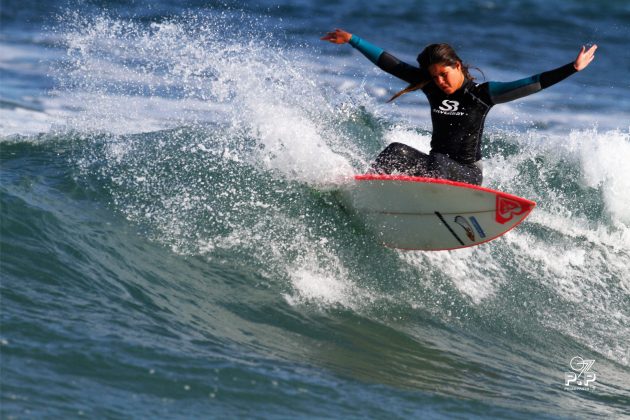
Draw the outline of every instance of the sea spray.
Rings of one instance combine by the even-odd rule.
[[[255,142],[255,146],[242,151],[240,159],[251,161],[303,182],[322,183],[322,175],[330,180],[352,173],[352,168],[346,159],[364,164],[365,159],[346,132],[333,127],[335,109],[331,108],[326,89],[318,85],[298,55],[281,48],[269,33],[263,38],[257,37],[257,24],[245,21],[235,31],[235,25],[224,18],[192,16],[147,25],[102,15],[88,20],[71,15],[63,34],[68,50],[68,60],[58,72],[61,88],[75,92],[83,110],[69,122],[74,129],[125,134],[206,123],[217,123],[228,127],[229,143],[213,144],[214,148],[232,148],[246,137]]]

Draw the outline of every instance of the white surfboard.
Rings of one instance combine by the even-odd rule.
[[[504,234],[523,221],[535,207],[535,202],[513,195],[479,186],[446,180],[406,176],[366,174],[356,176],[340,189],[341,200],[345,207],[357,214],[369,230],[373,232],[379,241],[390,247],[413,250],[449,250],[472,246],[487,242]]]

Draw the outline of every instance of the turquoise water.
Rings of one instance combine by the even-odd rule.
[[[304,2],[234,5],[89,2],[69,10],[62,4],[26,7],[10,2],[3,6],[0,141],[0,288],[0,408],[3,417],[128,417],[525,418],[624,417],[630,405],[630,230],[627,162],[630,157],[628,82],[620,76],[630,61],[622,47],[630,29],[630,11],[623,1],[598,9],[577,0],[550,9],[543,2],[522,2],[425,5],[419,12],[414,4]],[[339,205],[334,190],[347,176],[360,171],[387,142],[403,141],[426,151],[430,137],[429,112],[423,97],[410,95],[392,106],[384,101],[403,85],[378,72],[352,49],[323,44],[317,38],[330,27],[343,26],[409,60],[417,54],[416,27],[434,24],[431,36],[452,42],[492,80],[510,80],[569,62],[582,42],[597,42],[601,48],[594,66],[545,92],[491,111],[484,140],[484,185],[531,199],[539,204],[525,223],[498,240],[474,248],[447,252],[405,252],[384,248]],[[593,361],[596,380],[582,387],[564,384],[574,356]]]

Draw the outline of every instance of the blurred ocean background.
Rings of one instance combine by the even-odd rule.
[[[630,38],[630,4],[626,1],[384,1],[65,1],[3,0],[0,4],[0,411],[1,418],[58,418],[237,418],[623,418],[630,408]],[[334,189],[354,173],[360,173],[384,145],[398,140],[428,151],[431,127],[426,99],[416,92],[387,105],[386,100],[406,84],[382,72],[351,47],[324,43],[318,38],[335,27],[345,28],[411,63],[427,43],[450,42],[465,61],[484,70],[478,80],[512,81],[572,62],[583,43],[600,45],[591,67],[538,94],[494,108],[487,119],[484,144],[484,185],[534,200],[539,204],[525,223],[498,240],[473,248],[447,252],[405,252],[384,248],[339,205]],[[591,361],[595,381],[565,383],[580,364],[576,357]]]

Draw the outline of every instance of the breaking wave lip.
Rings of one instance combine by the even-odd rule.
[[[60,70],[59,81],[62,89],[78,97],[82,110],[68,124],[75,129],[125,134],[190,125],[218,123],[231,126],[234,134],[241,137],[245,134],[257,139],[258,149],[253,150],[259,163],[268,168],[305,181],[312,181],[324,174],[331,174],[331,178],[352,172],[352,167],[336,150],[352,156],[352,142],[329,128],[334,115],[325,90],[320,88],[306,69],[298,66],[301,60],[277,45],[270,36],[261,39],[240,29],[236,31],[237,36],[227,39],[221,34],[234,31],[235,27],[227,19],[192,16],[148,25],[102,16],[86,21],[74,16],[65,35],[69,59]]]

